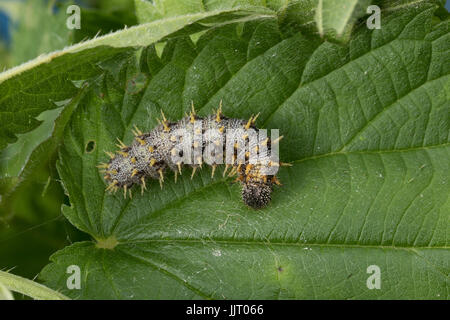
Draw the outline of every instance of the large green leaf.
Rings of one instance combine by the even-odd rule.
[[[77,243],[54,254],[40,277],[46,284],[73,298],[186,298],[242,299],[331,298],[346,299],[391,298],[449,299],[448,224],[450,212],[449,113],[450,78],[448,21],[432,24],[435,6],[419,3],[414,7],[393,12],[384,22],[381,30],[359,29],[346,47],[279,31],[277,20],[271,19],[239,25],[229,25],[206,33],[194,45],[187,36],[169,41],[160,59],[149,47],[139,61],[122,64],[123,68],[113,68],[90,87],[74,114],[65,134],[58,169],[72,205],[63,207],[63,213],[73,224],[93,237],[95,241]],[[168,174],[163,191],[156,181],[147,184],[150,190],[141,196],[135,189],[133,199],[106,193],[104,180],[95,165],[107,159],[102,150],[113,150],[116,136],[128,144],[132,139],[131,127],[135,124],[142,129],[151,130],[161,109],[172,119],[179,119],[194,101],[200,114],[206,115],[222,100],[225,115],[243,118],[260,111],[259,127],[279,128],[284,136],[280,152],[282,160],[293,162],[293,167],[281,169],[279,176],[284,185],[274,191],[272,205],[259,211],[247,209],[240,199],[239,187],[218,175],[213,180],[206,168],[191,181],[186,171],[176,185]],[[66,289],[68,265],[79,265],[82,274],[80,291]],[[366,285],[371,264],[381,269],[381,289],[370,290]]]
[[[0,129],[0,149],[2,149],[9,143],[16,142],[16,133],[24,133],[36,128],[39,122],[34,118],[44,111],[55,108],[53,101],[59,101],[67,99],[75,95],[78,90],[73,83],[74,80],[87,79],[99,73],[98,63],[108,59],[135,46],[147,46],[189,26],[187,32],[192,32],[204,29],[215,25],[238,20],[257,20],[274,14],[269,10],[261,8],[248,11],[236,9],[209,11],[211,12],[189,14],[160,20],[136,26],[74,45],[63,50],[44,55],[0,74],[0,121],[2,125]]]

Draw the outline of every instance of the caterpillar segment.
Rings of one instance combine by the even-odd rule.
[[[269,157],[271,140],[268,138],[258,143],[251,144],[247,132],[250,128],[258,132],[255,124],[259,114],[252,116],[247,120],[228,118],[222,114],[222,101],[218,109],[212,114],[203,118],[197,115],[193,106],[189,114],[177,122],[170,122],[161,111],[162,118],[158,120],[159,125],[149,132],[144,133],[135,126],[132,130],[134,138],[129,147],[118,138],[118,149],[115,153],[106,152],[110,159],[108,163],[102,163],[97,166],[105,174],[104,178],[108,184],[106,191],[115,192],[121,188],[126,199],[127,193],[131,196],[131,188],[135,185],[140,185],[142,195],[147,188],[145,180],[149,178],[158,180],[162,190],[164,182],[164,173],[168,169],[174,172],[176,182],[178,174],[182,174],[182,166],[188,166],[192,168],[191,179],[204,164],[211,167],[211,176],[213,178],[218,164],[224,164],[223,177],[237,176],[235,181],[242,185],[242,199],[247,206],[257,209],[267,206],[270,202],[274,185],[281,185],[275,175],[266,173],[268,168],[288,164],[271,161]],[[242,135],[232,146],[232,156],[227,160],[227,132],[231,129],[241,129]],[[208,136],[207,140],[219,148],[210,147],[212,159],[220,159],[220,161],[206,162],[201,156],[208,147],[206,141],[196,139],[196,135],[202,137],[210,132],[216,135]],[[180,160],[174,161],[174,155],[182,159],[184,147],[188,147],[194,151],[189,165]],[[184,135],[178,135],[179,129],[194,133],[193,139],[189,139]],[[252,153],[259,154],[258,162],[252,163],[251,159]],[[282,136],[273,142],[279,143]],[[247,148],[242,148],[244,143]],[[223,150],[219,149],[222,144]],[[199,153],[195,154],[196,149]]]

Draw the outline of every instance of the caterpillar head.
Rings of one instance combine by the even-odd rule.
[[[275,175],[266,175],[267,166],[263,164],[259,163],[257,165],[249,164],[240,168],[240,175],[237,180],[241,182],[242,188],[242,198],[245,204],[251,208],[258,209],[265,207],[271,202],[271,194],[273,190],[273,184],[279,184]]]
[[[243,184],[242,193],[242,198],[245,204],[250,207],[255,209],[259,209],[264,207],[268,205],[271,200],[272,187],[271,183],[265,182],[267,183],[256,181],[253,181]]]

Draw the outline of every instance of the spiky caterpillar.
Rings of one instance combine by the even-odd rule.
[[[193,107],[189,115],[177,122],[169,122],[163,114],[159,125],[148,133],[142,133],[136,126],[133,132],[135,137],[129,147],[119,140],[119,150],[115,153],[107,152],[111,159],[108,163],[103,163],[98,166],[105,174],[104,179],[109,183],[107,190],[114,192],[120,188],[124,189],[125,198],[128,190],[131,198],[131,187],[136,184],[140,184],[142,193],[146,189],[145,178],[158,179],[162,188],[164,180],[164,171],[169,167],[175,174],[175,181],[182,168],[186,163],[193,168],[191,180],[197,169],[203,165],[202,157],[188,155],[192,161],[182,161],[183,151],[197,148],[202,155],[207,147],[204,141],[200,140],[200,146],[195,138],[188,139],[182,135],[175,135],[181,131],[203,135],[207,132],[216,132],[216,136],[212,136],[212,142],[219,147],[210,154],[217,156],[214,161],[208,163],[212,168],[212,177],[217,165],[224,162],[216,160],[219,156],[222,161],[226,155],[226,148],[230,139],[227,133],[232,132],[244,132],[241,138],[245,145],[244,149],[233,140],[231,163],[229,157],[224,172],[224,177],[230,165],[232,168],[228,176],[238,175],[237,180],[242,186],[242,199],[247,206],[257,209],[266,206],[270,201],[274,184],[281,185],[275,175],[281,163],[277,161],[272,161],[270,157],[271,146],[282,138],[272,141],[268,138],[261,142],[250,141],[247,131],[252,130],[258,134],[260,130],[254,126],[257,116],[251,117],[248,121],[226,117],[221,113],[221,105],[216,113],[203,118],[197,116]],[[250,149],[260,154],[257,161],[250,161]],[[219,149],[223,149],[221,154]]]

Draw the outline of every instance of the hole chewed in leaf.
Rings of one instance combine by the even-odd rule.
[[[96,146],[96,145],[95,141],[92,140],[90,141],[86,144],[85,151],[86,153],[90,153],[93,152]]]

